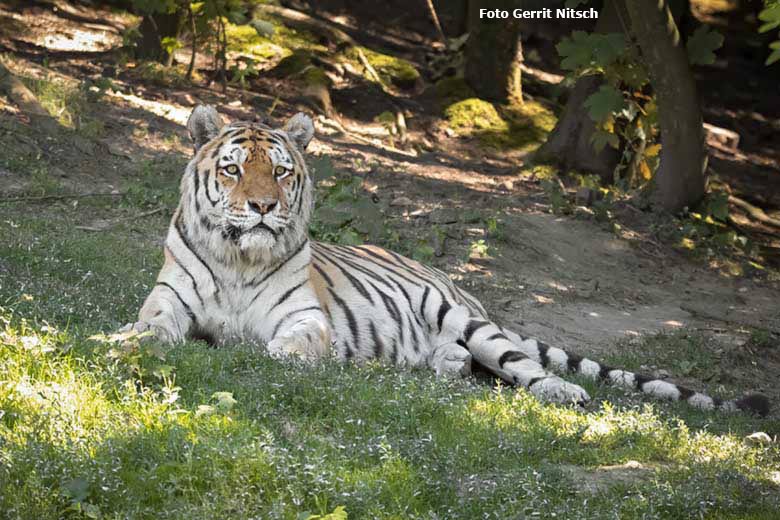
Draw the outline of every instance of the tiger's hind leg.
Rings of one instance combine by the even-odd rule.
[[[506,336],[497,324],[477,316],[464,305],[453,305],[441,295],[434,293],[427,302],[424,312],[426,320],[434,330],[434,344],[447,346],[449,352],[461,352],[453,347],[458,346],[472,356],[474,360],[491,372],[512,384],[525,387],[534,395],[541,399],[561,403],[572,403],[583,404],[590,400],[586,391],[577,385],[568,382],[546,370],[536,361],[532,359],[517,345]]]

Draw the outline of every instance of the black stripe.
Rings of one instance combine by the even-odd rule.
[[[605,365],[601,365],[600,368],[599,372],[599,376],[602,380],[606,380],[608,381],[610,379],[609,374],[614,368]]]
[[[371,262],[403,279],[413,285],[417,285],[420,283],[425,284],[429,284],[430,280],[423,278],[415,273],[411,273],[418,280],[416,281],[412,280],[395,270],[394,268],[399,266],[374,252],[361,246],[353,248],[364,252],[376,260]],[[377,261],[382,263],[388,265],[381,265],[377,263]],[[340,248],[342,249],[349,250],[345,246]],[[368,258],[364,257],[364,259],[369,260]]]
[[[358,264],[357,262],[367,260],[363,257],[354,253],[348,254],[343,251],[338,251],[328,248],[320,248],[324,250],[320,252],[324,257],[326,252],[334,257],[339,259],[345,264],[362,273],[385,286],[390,290],[394,290],[394,287],[375,272]],[[397,284],[399,283],[390,277],[390,280]],[[333,262],[328,255],[329,261]]]
[[[644,376],[640,374],[634,374],[635,384],[636,388],[640,391],[644,391],[643,389],[643,385],[651,380],[651,378]]]
[[[545,343],[537,340],[537,347],[539,355],[541,365],[546,368],[550,362],[548,351],[550,347]]]
[[[526,387],[530,389],[530,387],[539,382],[550,377],[551,376],[542,376],[540,377],[532,378],[528,383]]]
[[[304,285],[309,279],[304,279],[303,281],[287,290],[276,302],[273,306],[271,306],[268,312],[271,312],[289,298],[293,293]]]
[[[156,285],[158,286],[162,286],[166,287],[173,292],[179,301],[183,306],[187,314],[191,319],[195,320],[195,316],[191,308],[184,300],[177,290],[169,284],[165,282],[157,282]]]
[[[447,313],[452,307],[446,299],[442,298],[443,299],[442,303],[439,308],[437,319],[438,332],[441,332],[444,318]]]
[[[199,291],[197,282],[194,277],[190,272],[179,260],[170,248],[166,246],[164,246],[168,251],[171,256],[176,264],[181,268],[190,279],[192,283],[194,291],[201,305],[204,306],[204,301]]]
[[[335,266],[340,270],[354,288],[365,298],[372,304],[374,304],[373,299],[370,294],[362,283],[353,275],[338,262],[329,257],[324,252],[320,252],[320,254],[331,262]]]
[[[373,343],[373,354],[376,359],[381,359],[383,355],[384,349],[384,345],[381,339],[378,334],[375,326],[372,320],[369,325]]]
[[[304,189],[303,183],[301,183],[295,191],[295,199],[292,206],[295,213],[299,212],[302,206],[302,196]],[[297,205],[298,209],[295,209]]]
[[[321,276],[326,282],[331,288],[334,284],[332,280],[329,276],[316,262],[312,262],[311,264],[314,268]]]
[[[193,168],[194,189],[193,187],[193,199],[195,207],[197,213],[200,213],[200,205],[198,197],[198,193],[200,188],[200,174],[197,166]]]
[[[583,358],[583,357],[573,354],[567,354],[567,367],[569,371],[573,372],[577,372],[579,369],[579,365]]]
[[[268,278],[277,272],[293,258],[302,251],[305,246],[308,242],[308,239],[305,239],[288,257],[281,262],[271,271],[266,274],[261,280],[257,281],[253,280],[246,284],[244,284],[245,287],[249,286],[256,287],[260,285],[265,282]]]
[[[520,361],[528,358],[526,355],[519,351],[514,351],[510,350],[503,353],[500,357],[498,361],[499,367],[503,368],[504,364],[508,362]]]
[[[359,344],[359,332],[357,322],[353,313],[349,307],[336,293],[333,289],[329,287],[328,290],[335,303],[339,306],[347,318],[348,324],[352,337],[354,346],[357,351],[360,351]],[[344,341],[347,348],[347,356],[351,358],[351,354],[348,342]]]
[[[278,321],[271,335],[271,339],[275,338],[277,334],[283,323],[285,323],[288,319],[297,314],[300,313],[312,310],[321,310],[320,306],[311,306],[300,309],[298,309],[289,313]]]
[[[430,286],[426,285],[424,290],[420,307],[420,313],[424,320],[425,318],[425,305],[430,292]]]
[[[459,339],[456,340],[456,343],[467,350],[469,350],[468,346],[467,346],[466,342],[459,338]]]
[[[219,292],[220,288],[215,275],[212,269],[195,250],[186,233],[186,229],[183,224],[182,220],[181,213],[178,213],[175,220],[174,226],[182,242],[185,246],[209,272],[215,287],[215,292]]]
[[[419,317],[414,311],[414,310],[411,298],[409,294],[401,283],[391,278],[390,278],[397,286],[404,296],[408,304],[410,313],[416,322],[422,327],[422,323]]]
[[[205,193],[207,198],[213,207],[216,205],[217,201],[211,197],[211,195],[209,187],[209,176],[211,175],[211,171],[208,171],[205,180],[204,179]],[[216,184],[216,179],[215,181],[215,186]]]
[[[416,329],[410,318],[409,320],[409,326],[412,336],[412,345],[415,353],[418,353],[420,349],[420,343],[419,338],[417,334]]]
[[[467,343],[469,342],[477,330],[486,326],[490,325],[490,322],[481,320],[470,320],[465,330],[464,334],[464,338]]]
[[[675,385],[680,393],[680,399],[685,400],[687,400],[695,394],[696,392],[685,387]]]
[[[494,334],[487,338],[487,341],[491,341],[499,339],[501,339],[509,341],[507,337],[507,336],[502,333],[499,332]]]
[[[242,137],[232,140],[230,144],[235,145],[243,143],[249,140],[249,138],[247,137]]]

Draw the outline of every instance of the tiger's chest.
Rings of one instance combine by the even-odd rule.
[[[238,342],[253,343],[266,343],[273,339],[275,327],[278,321],[275,310],[279,301],[289,289],[283,278],[273,279],[259,285],[251,283],[251,278],[239,277],[227,272],[220,280],[219,288],[205,298],[205,306],[208,310],[206,316],[200,320],[199,326],[204,334],[218,344],[234,344]]]

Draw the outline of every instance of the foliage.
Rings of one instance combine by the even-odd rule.
[[[691,65],[708,65],[715,62],[715,51],[722,46],[724,39],[723,35],[705,25],[701,25],[688,40],[686,45],[689,61]]]
[[[646,93],[650,88],[649,77],[636,48],[628,43],[624,35],[619,33],[604,34],[574,31],[571,36],[563,39],[557,46],[562,68],[568,71],[570,81],[586,75],[598,75],[604,78],[604,84],[586,99],[584,104],[590,117],[595,123],[596,129],[591,138],[594,148],[598,153],[607,145],[623,152],[613,175],[615,183],[626,189],[650,180],[659,162],[660,145],[658,141],[657,109],[654,97]],[[709,64],[715,61],[715,52],[722,44],[724,37],[706,26],[700,26],[686,43],[690,64]]]
[[[699,249],[720,250],[727,250],[735,248],[741,251],[749,251],[752,245],[745,236],[740,234],[729,225],[729,212],[728,193],[724,191],[714,191],[709,193],[701,205],[698,211],[691,211],[683,221],[680,230],[681,236],[679,245],[685,249],[695,250]]]
[[[310,160],[310,170],[317,185],[316,206],[310,225],[310,234],[320,240],[348,245],[361,245],[367,238],[370,242],[380,243],[386,234],[380,207],[363,188],[363,179],[356,175],[336,173],[329,158],[321,157]]]
[[[763,23],[759,29],[760,33],[768,32],[780,27],[780,0],[765,0],[765,7],[759,15],[759,18]],[[772,51],[766,60],[766,64],[770,65],[780,60],[780,39],[769,44]]]

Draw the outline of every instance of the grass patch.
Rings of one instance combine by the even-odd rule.
[[[91,116],[89,102],[86,90],[80,87],[59,79],[47,78],[35,78],[23,75],[18,77],[34,94],[43,107],[64,127],[72,129],[87,138],[96,138],[103,133],[103,126],[102,122]]]
[[[748,446],[741,437],[757,430],[779,432],[780,422],[737,415],[709,414],[669,404],[642,404],[638,397],[589,383],[588,389],[601,406],[590,412],[539,403],[522,390],[497,388],[467,380],[436,380],[430,372],[406,370],[372,364],[361,368],[328,360],[311,366],[272,359],[248,344],[216,349],[194,341],[171,348],[155,345],[124,348],[89,339],[94,333],[109,332],[133,317],[150,288],[163,261],[159,243],[167,224],[163,215],[144,222],[142,234],[121,226],[112,232],[90,233],[73,229],[77,222],[128,208],[55,204],[43,208],[0,207],[0,349],[0,510],[8,518],[306,518],[344,508],[351,518],[609,518],[772,518],[780,504],[776,480],[780,462],[778,446]],[[648,478],[610,483],[594,495],[581,489],[565,468],[578,467],[585,473],[632,459],[654,469]]]

